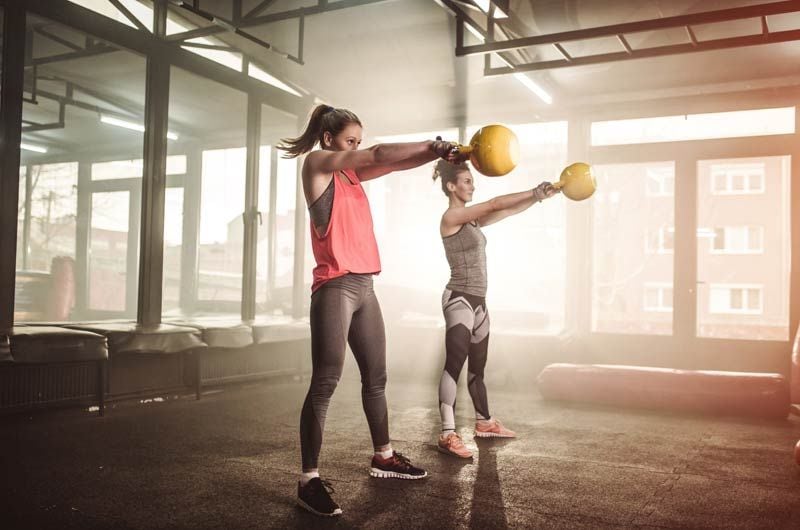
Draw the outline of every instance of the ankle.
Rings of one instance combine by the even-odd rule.
[[[374,453],[377,456],[385,460],[392,457],[392,456],[394,452],[390,445],[388,448],[384,449],[376,449]]]
[[[317,470],[306,472],[301,472],[299,480],[302,487],[308,484],[308,482],[314,478],[319,478],[319,474]]]

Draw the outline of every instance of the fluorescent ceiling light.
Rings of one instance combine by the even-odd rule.
[[[551,104],[553,100],[551,96],[540,86],[523,73],[516,73],[512,75],[523,85],[530,90],[535,94],[543,101],[547,104]]]
[[[260,68],[252,64],[249,64],[248,71],[248,75],[282,90],[295,96],[302,97],[300,93],[287,84]]]
[[[124,120],[111,116],[105,115],[101,115],[100,121],[107,124],[141,132],[145,131],[144,125]],[[171,140],[178,140],[178,136],[175,132],[167,131],[167,138]]]
[[[30,144],[24,143],[20,143],[20,148],[24,150],[40,153],[45,154],[43,153],[47,153],[47,148],[41,146]]]
[[[473,0],[483,12],[488,14],[491,6],[491,0]],[[494,18],[499,19],[503,19],[508,18],[506,13],[502,11],[499,7],[495,5]]]

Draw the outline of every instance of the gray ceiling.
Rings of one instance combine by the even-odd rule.
[[[653,95],[659,97],[703,91],[729,92],[757,85],[792,86],[800,84],[800,43],[795,42],[559,69],[529,75],[552,93],[555,103],[548,107],[510,76],[484,78],[482,57],[455,58],[455,17],[434,0],[390,0],[307,17],[305,22],[304,65],[299,65],[231,33],[218,35],[214,42],[230,44],[256,57],[272,73],[335,105],[351,108],[361,116],[368,136],[439,129],[461,122],[478,123],[486,120],[520,122],[557,116],[569,107]],[[510,0],[514,31],[526,36],[768,2],[728,0],[566,0]],[[181,139],[212,138],[221,143],[243,144],[246,98],[239,92],[173,68],[169,126],[181,135]],[[144,100],[145,59],[128,52],[123,51],[40,66],[38,75],[66,79],[107,95],[110,102],[92,101],[99,105],[119,103],[121,107],[142,108]],[[102,147],[114,150],[127,146],[132,153],[141,152],[141,134],[101,124],[97,113],[68,107],[66,128],[25,135],[28,141],[50,145],[52,153]],[[297,19],[248,29],[260,38],[290,52],[297,52]],[[271,139],[295,132],[296,119],[274,110],[265,109],[264,136]],[[700,39],[758,31],[758,21],[695,28]],[[638,47],[677,42],[686,36],[674,30],[630,36],[631,44]],[[25,104],[25,118],[39,122],[57,119],[57,105],[42,100],[38,105]],[[34,58],[68,51],[63,46],[37,35]],[[613,44],[601,41],[569,44],[570,54],[594,54]],[[776,29],[800,29],[799,15],[770,16],[770,26]],[[317,4],[313,1],[277,1],[266,13]],[[203,1],[200,6],[228,17],[229,1]],[[48,25],[49,30],[78,43],[82,36],[58,25]],[[518,58],[547,57],[553,49],[527,49]],[[196,23],[197,18],[178,12],[170,16]],[[56,92],[59,83],[42,83],[42,87]],[[28,25],[48,22],[31,16]],[[244,0],[245,11],[259,2]]]

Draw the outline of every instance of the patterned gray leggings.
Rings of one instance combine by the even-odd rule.
[[[445,289],[442,300],[442,305],[446,323],[446,360],[439,387],[439,404],[443,431],[455,430],[455,422],[454,413],[458,378],[464,363],[468,358],[468,388],[476,413],[477,419],[490,419],[486,388],[484,382],[484,371],[487,359],[490,321],[484,298]]]

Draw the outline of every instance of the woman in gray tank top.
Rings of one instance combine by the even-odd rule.
[[[449,206],[441,218],[440,232],[452,275],[443,293],[442,306],[446,324],[446,359],[439,387],[439,405],[442,422],[442,432],[437,442],[440,452],[468,459],[473,456],[455,430],[454,411],[457,383],[461,369],[468,358],[468,389],[476,412],[475,436],[483,438],[498,437],[514,437],[515,433],[490,416],[483,374],[487,359],[490,320],[485,301],[487,286],[486,253],[486,239],[480,228],[523,211],[535,204],[558,193],[551,183],[543,182],[532,190],[498,196],[488,201],[469,206],[475,188],[472,174],[466,164],[454,165],[442,160],[437,163],[433,178],[441,178],[442,189],[449,200]]]

